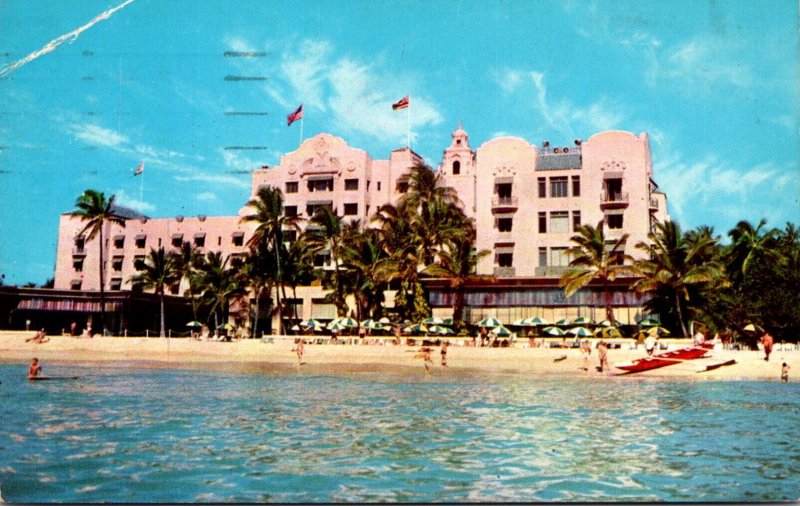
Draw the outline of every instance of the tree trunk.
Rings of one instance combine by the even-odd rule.
[[[463,287],[460,286],[456,288],[454,296],[453,313],[453,317],[454,323],[463,321],[463,312],[465,304],[465,298],[464,294]]]
[[[688,336],[688,330],[684,321],[683,315],[682,313],[680,297],[677,291],[675,293],[676,311],[684,338]]]
[[[254,294],[255,296],[255,307],[253,319],[252,333],[252,337],[255,338],[257,337],[257,329],[259,313],[259,301],[261,290],[260,288],[257,288]]]
[[[607,280],[604,279],[604,283],[603,285],[605,302],[606,316],[612,326],[616,326],[615,320],[611,303],[611,293],[608,288]]]
[[[277,233],[272,243],[274,244],[276,256],[276,276],[275,297],[277,302],[276,306],[278,311],[278,335],[283,335],[283,308],[281,298],[281,290],[283,285],[282,280],[280,256],[280,250],[281,246],[279,238]],[[282,294],[285,300],[285,290]]]
[[[104,258],[103,231],[104,223],[101,221],[99,231],[99,271],[100,293],[100,308],[101,312],[100,325],[102,335],[105,335],[105,308],[104,285]]]
[[[159,291],[160,299],[160,337],[162,338],[166,337],[165,332],[165,312],[164,297],[163,288]]]

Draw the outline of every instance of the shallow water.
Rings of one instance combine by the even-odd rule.
[[[0,365],[0,487],[8,502],[187,502],[494,501],[701,501],[724,502],[797,500],[800,495],[800,384],[769,382],[667,382],[629,378],[594,380],[514,376],[468,377],[372,373],[331,376],[227,370],[171,370],[105,366],[96,370],[70,366],[46,366],[47,374],[81,374],[80,380],[30,383],[24,379],[26,365]]]

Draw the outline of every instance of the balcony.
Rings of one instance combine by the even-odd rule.
[[[494,196],[492,199],[492,211],[503,211],[516,210],[518,207],[518,198],[514,196],[506,197]]]
[[[617,193],[601,192],[601,209],[622,208],[628,206],[629,202],[629,196],[627,192],[615,192]]]
[[[649,207],[651,211],[655,211],[659,210],[659,202],[657,198],[651,197],[649,200]]]
[[[494,276],[499,277],[515,277],[515,267],[495,267],[493,272]]]
[[[75,246],[72,249],[72,255],[75,256],[86,256],[86,251],[85,247],[81,247]]]
[[[567,266],[546,266],[542,267],[535,267],[535,276],[538,277],[560,278],[568,268]]]

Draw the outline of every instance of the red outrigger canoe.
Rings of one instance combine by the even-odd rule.
[[[709,343],[705,343],[697,346],[691,346],[657,354],[614,365],[617,368],[626,371],[626,373],[636,373],[676,364],[687,360],[691,360],[703,357],[707,352],[713,348],[713,344]]]

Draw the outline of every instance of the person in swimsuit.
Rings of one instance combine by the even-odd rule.
[[[43,375],[43,371],[41,366],[39,363],[38,358],[33,358],[28,371],[28,379],[30,379]]]
[[[441,349],[441,365],[442,367],[446,367],[447,365],[446,361],[447,349],[450,343],[446,340],[442,342]]]
[[[788,382],[788,378],[789,370],[790,368],[786,362],[782,363],[781,382],[785,382],[784,383]]]

